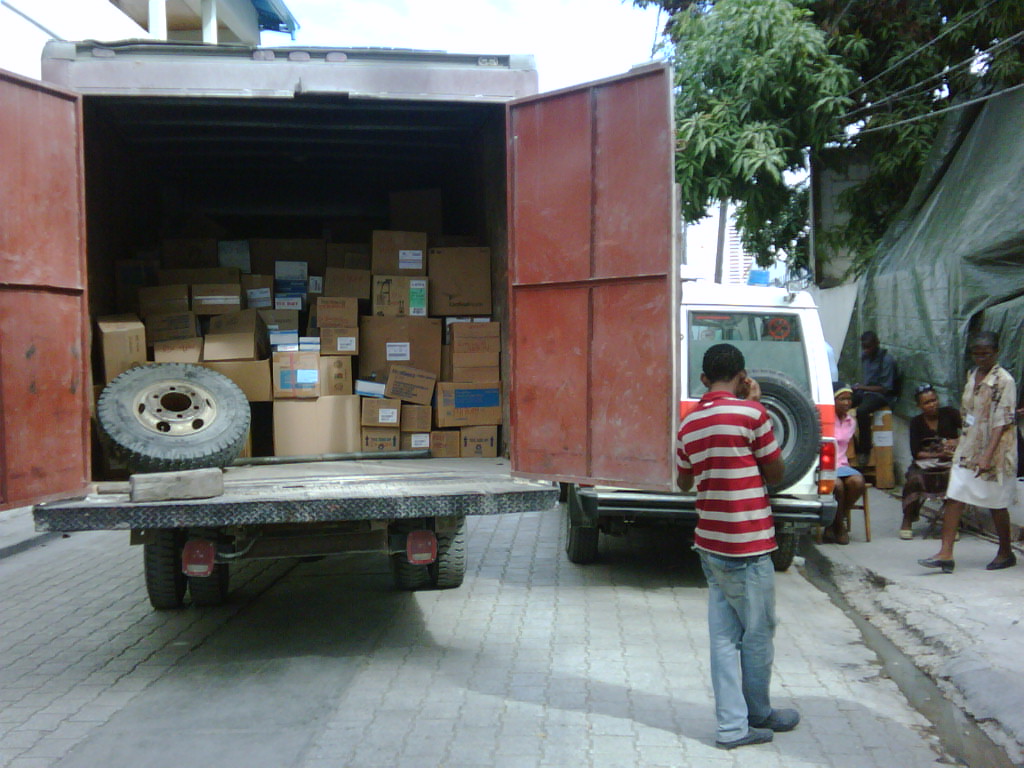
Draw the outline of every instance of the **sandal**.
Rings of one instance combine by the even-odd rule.
[[[899,538],[903,540],[909,540],[913,539],[913,531],[908,529],[900,529],[899,534]]]

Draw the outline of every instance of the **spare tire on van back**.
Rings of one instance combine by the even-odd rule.
[[[159,363],[132,368],[112,380],[101,393],[97,407],[97,416],[102,436],[113,456],[123,461],[130,471],[154,472],[228,466],[243,449],[252,414],[246,396],[234,382],[218,372],[198,365],[179,363]]]
[[[771,418],[774,433],[781,450],[785,468],[782,480],[767,487],[770,493],[780,493],[795,483],[816,465],[820,451],[821,428],[818,410],[808,394],[802,391],[792,379],[776,371],[761,369],[750,369],[747,374],[759,383],[761,390],[761,402]]]

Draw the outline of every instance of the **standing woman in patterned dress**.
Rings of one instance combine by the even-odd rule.
[[[1016,385],[1011,375],[998,364],[999,338],[995,332],[979,332],[971,338],[969,348],[975,367],[969,374],[962,398],[961,412],[966,430],[955,451],[943,514],[942,542],[939,552],[934,557],[918,560],[920,565],[950,573],[954,570],[953,550],[955,537],[965,504],[990,508],[999,543],[996,557],[985,567],[990,571],[1014,566],[1017,562],[1011,547],[1008,507],[1014,500],[1016,485],[1017,449],[1015,429]]]

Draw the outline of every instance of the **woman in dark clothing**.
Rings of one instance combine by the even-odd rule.
[[[952,457],[960,435],[961,417],[957,409],[950,407],[940,407],[937,393],[930,384],[923,384],[915,390],[916,403],[922,412],[912,419],[909,426],[910,448],[914,461],[907,470],[902,495],[903,518],[899,538],[907,540],[912,538],[912,524],[917,521],[926,494],[944,494],[948,483]]]

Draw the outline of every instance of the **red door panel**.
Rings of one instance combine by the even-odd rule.
[[[0,508],[32,503],[46,498],[79,494],[89,480],[88,398],[90,393],[87,356],[88,328],[85,287],[84,208],[80,105],[78,96],[0,71],[0,371]]]
[[[509,110],[509,152],[511,428],[510,447],[514,472],[521,476],[667,490],[673,485],[673,447],[678,401],[678,269],[675,244],[671,70],[659,65],[621,77],[515,103]]]

